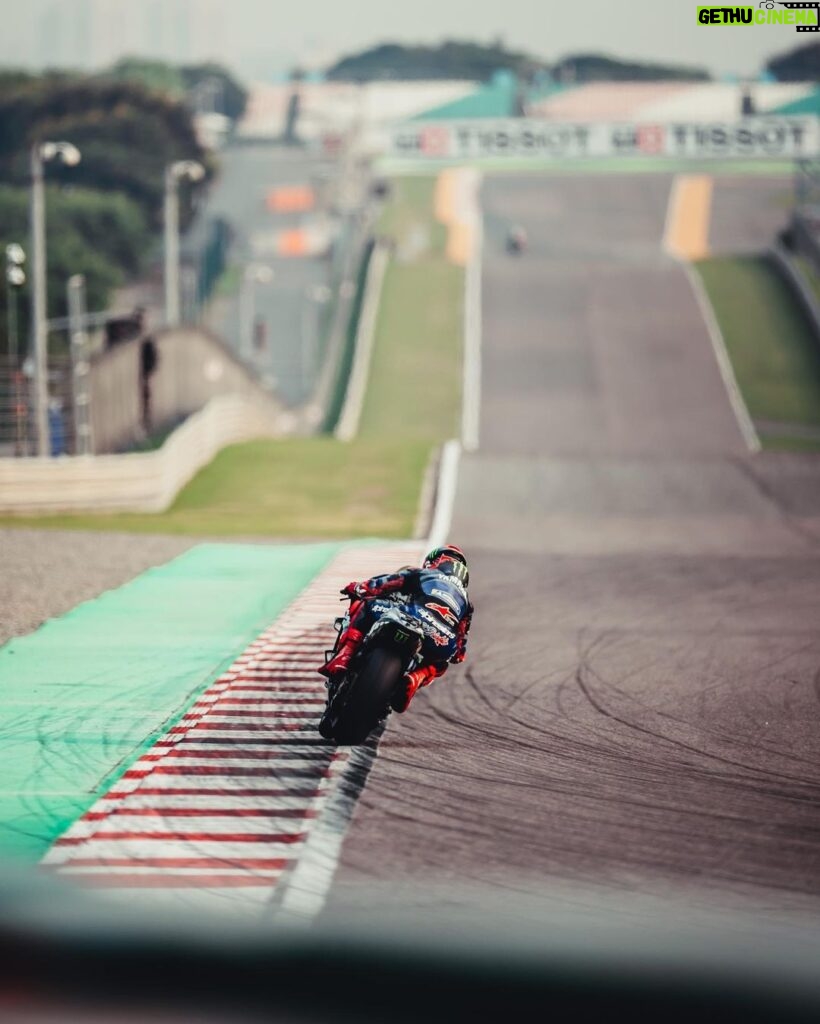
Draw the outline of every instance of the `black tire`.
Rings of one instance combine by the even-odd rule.
[[[341,745],[353,745],[362,743],[389,711],[389,706],[402,674],[402,663],[398,654],[382,648],[376,648],[365,656],[358,674],[344,696],[344,705],[332,716],[335,720],[319,730],[325,738],[331,738]],[[331,736],[326,735],[325,729],[333,730]]]

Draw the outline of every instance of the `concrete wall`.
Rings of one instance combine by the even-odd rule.
[[[255,438],[283,436],[293,428],[293,417],[270,401],[234,395],[215,397],[173,432],[160,449],[151,452],[79,457],[0,459],[0,514],[31,514],[65,512],[159,512],[170,506],[180,489],[226,445]]]
[[[181,328],[159,332],[154,337],[159,357],[157,368],[150,379],[153,429],[161,429],[204,407],[208,401],[219,395],[232,394],[265,400],[268,396],[231,352],[213,335],[199,328]],[[98,454],[120,451],[131,446],[144,436],[141,422],[140,341],[132,341],[114,347],[96,357],[91,365],[91,416],[93,451]]]

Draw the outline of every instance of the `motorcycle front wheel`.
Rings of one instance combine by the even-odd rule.
[[[402,676],[402,661],[396,653],[382,648],[377,648],[365,656],[358,674],[349,685],[342,684],[342,689],[331,702],[320,724],[320,731],[323,736],[341,745],[354,745],[362,743],[388,712],[390,702]]]

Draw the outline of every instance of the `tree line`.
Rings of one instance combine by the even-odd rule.
[[[92,76],[57,71],[40,75],[0,70],[0,248],[14,241],[29,249],[29,152],[36,141],[66,139],[82,150],[80,165],[67,169],[56,163],[47,165],[46,188],[49,317],[64,315],[66,281],[75,272],[86,275],[89,309],[105,309],[113,289],[143,272],[160,245],[165,165],[179,159],[197,160],[207,168],[205,182],[181,187],[181,222],[184,227],[192,218],[199,194],[215,170],[214,158],[198,142],[189,96],[191,88],[208,79],[221,81],[221,99],[229,116],[238,117],[244,108],[246,93],[224,70],[213,65],[179,69],[159,62],[122,61],[104,74]],[[19,291],[20,329],[23,351],[27,346],[29,294],[27,284]],[[0,289],[0,335],[5,349],[7,288]]]
[[[451,40],[436,46],[409,46],[387,43],[342,58],[326,70],[330,80],[350,81],[448,79],[486,82],[499,70],[512,72],[524,82],[548,78],[561,82],[570,81],[579,84],[598,81],[705,81],[712,78],[705,68],[621,60],[607,55],[591,53],[570,55],[552,64],[534,56],[506,48],[500,39],[486,45]],[[820,81],[820,42],[799,46],[768,61],[764,69],[779,81]]]
[[[706,69],[622,61],[602,55],[586,54],[571,56],[553,64],[532,55],[506,48],[501,39],[487,45],[451,40],[436,46],[408,46],[396,44],[383,44],[340,59],[325,72],[329,79],[348,81],[445,79],[479,81],[489,81],[496,71],[508,71],[525,81],[541,79],[547,76],[559,80],[570,77],[577,82],[605,80],[609,81],[670,79],[690,81],[708,80],[710,76]]]

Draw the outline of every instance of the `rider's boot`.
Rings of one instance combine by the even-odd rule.
[[[403,677],[401,685],[391,701],[391,707],[400,714],[407,710],[412,699],[419,687],[426,685],[439,675],[435,667],[428,665],[414,670]]]
[[[335,655],[324,665],[318,669],[319,673],[329,678],[342,674],[347,670],[351,659],[359,647],[364,635],[361,631],[353,627],[349,626],[340,637],[338,650]]]

